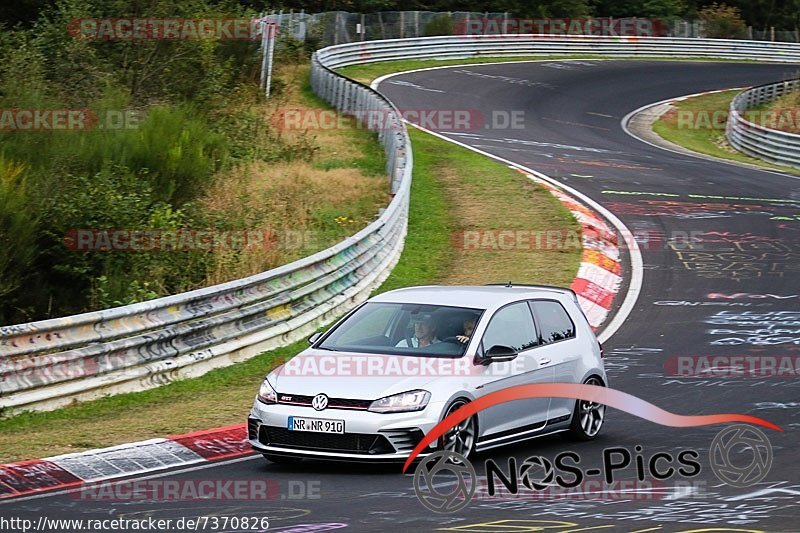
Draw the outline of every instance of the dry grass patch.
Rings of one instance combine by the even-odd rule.
[[[237,226],[254,231],[262,240],[244,250],[222,250],[215,253],[213,266],[209,273],[208,283],[212,284],[255,274],[308,255],[331,245],[368,224],[376,215],[380,207],[388,203],[386,179],[367,175],[363,172],[350,168],[320,169],[305,160],[286,163],[267,164],[261,161],[236,170],[216,185],[203,200],[203,210],[213,220],[234,220]]]
[[[762,126],[791,133],[800,134],[800,100],[800,91],[794,91],[779,98],[763,107],[763,112],[755,114],[753,118],[748,117],[747,112],[744,117]]]
[[[215,284],[255,274],[301,258],[331,246],[367,225],[390,200],[383,153],[370,132],[357,126],[352,120],[338,118],[336,113],[312,94],[308,85],[309,66],[305,65],[290,65],[275,68],[275,91],[269,101],[255,107],[257,112],[267,117],[271,134],[292,152],[282,160],[268,162],[260,160],[236,167],[215,177],[215,184],[197,204],[210,226],[246,230],[257,239],[244,248],[215,250],[209,266],[206,283]],[[309,125],[310,131],[296,126]],[[298,122],[297,116],[309,118]]]

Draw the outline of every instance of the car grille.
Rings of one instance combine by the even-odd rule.
[[[338,434],[332,434],[296,431],[291,431],[283,427],[269,426],[261,426],[259,440],[262,444],[309,450],[339,452],[361,454],[381,454],[394,453],[394,449],[384,435],[352,433]]]
[[[329,398],[327,409],[343,409],[364,410],[368,409],[372,402],[372,400]],[[313,396],[300,395],[280,393],[278,396],[278,403],[282,404],[311,406],[312,402]]]
[[[397,452],[411,452],[422,439],[424,435],[421,429],[417,428],[399,428],[401,429],[383,430],[380,432],[387,437]]]

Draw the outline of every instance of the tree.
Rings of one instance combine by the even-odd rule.
[[[747,27],[739,9],[725,4],[719,4],[715,3],[702,9],[699,13],[699,17],[704,24],[704,32],[706,37],[713,38],[718,38],[737,39],[744,38],[747,34]]]

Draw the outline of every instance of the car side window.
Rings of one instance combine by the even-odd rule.
[[[483,336],[483,349],[488,351],[494,345],[508,346],[519,352],[537,345],[537,335],[530,309],[525,301],[502,307],[491,319]]]
[[[542,300],[530,302],[536,317],[536,321],[539,332],[539,336],[538,340],[540,344],[546,344],[576,337],[575,326],[564,307],[559,302],[553,301]]]

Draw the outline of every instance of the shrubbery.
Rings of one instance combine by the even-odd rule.
[[[90,110],[86,117],[98,117],[93,128],[63,131],[0,131],[0,324],[40,319],[122,304],[193,288],[207,281],[213,258],[202,252],[164,253],[81,253],[68,250],[64,237],[74,229],[166,229],[207,227],[208,219],[196,202],[211,189],[218,173],[252,161],[307,159],[314,147],[305,142],[285,142],[270,129],[257,88],[260,60],[257,41],[180,40],[176,41],[94,41],[75,37],[66,30],[78,18],[115,18],[144,16],[134,0],[60,0],[28,27],[0,28],[0,109]],[[155,0],[147,3],[147,17],[194,18],[251,18],[254,14],[233,2]],[[291,60],[306,62],[308,51],[296,43],[281,48]],[[111,117],[122,118],[121,128],[98,127]],[[225,230],[225,219],[212,222]]]

